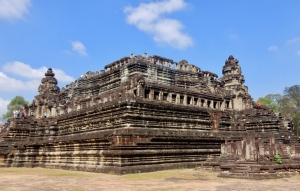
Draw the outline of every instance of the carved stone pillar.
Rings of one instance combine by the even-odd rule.
[[[197,101],[197,106],[201,106],[201,98],[199,97]]]
[[[194,97],[191,97],[191,101],[190,104],[193,105],[194,105]]]
[[[187,105],[187,95],[184,95],[183,105]]]
[[[177,94],[176,97],[176,104],[180,104],[180,94]]]
[[[161,91],[159,91],[159,101],[163,101],[163,92]]]
[[[137,89],[137,96],[142,97],[143,95],[142,89],[143,91],[143,89],[141,84],[138,84]]]
[[[151,89],[150,92],[149,96],[149,100],[154,100],[154,90]]]
[[[225,99],[224,101],[220,102],[220,109],[223,110],[224,110],[226,103]]]
[[[167,101],[171,103],[172,101],[172,93],[168,93],[167,100]]]

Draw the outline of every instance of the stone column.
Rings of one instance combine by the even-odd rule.
[[[223,110],[224,110],[226,104],[225,100],[219,103],[220,105],[220,109]]]
[[[213,108],[213,101],[211,99],[210,102],[209,108]]]
[[[183,105],[187,105],[187,95],[184,95]]]
[[[199,97],[197,102],[197,106],[201,106],[201,98]]]
[[[138,98],[140,96],[142,96],[142,92],[141,89],[142,91],[141,84],[138,84],[137,89],[137,94]]]
[[[192,95],[190,104],[193,105],[194,105],[194,97]]]
[[[150,89],[149,98],[149,100],[154,100],[154,90]]]
[[[208,107],[207,103],[207,99],[204,99],[204,102],[203,107]]]
[[[159,99],[157,100],[162,101],[163,101],[163,92],[161,91],[159,91]]]
[[[172,101],[172,93],[168,93],[167,100],[167,101],[171,103]]]
[[[40,106],[38,106],[35,108],[34,115],[37,119],[39,116]]]
[[[176,104],[180,104],[180,94],[177,94],[176,97]]]
[[[145,94],[145,87],[143,86],[141,86],[141,96],[143,97],[147,96]]]

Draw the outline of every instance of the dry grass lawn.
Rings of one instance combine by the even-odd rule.
[[[35,168],[0,168],[0,191],[31,191],[35,190],[40,191],[56,191],[60,190],[77,191],[104,190],[120,191],[124,190],[159,191],[177,190],[194,191],[192,190],[206,191],[210,190],[215,191],[241,191],[254,191],[258,190],[265,191],[281,191],[300,190],[300,174],[291,178],[287,178],[270,180],[254,180],[232,179],[221,178],[217,177],[218,173],[200,170],[188,169],[167,170],[163,171],[137,174],[129,174],[121,176],[110,174],[90,173],[86,172],[70,171],[53,169]]]

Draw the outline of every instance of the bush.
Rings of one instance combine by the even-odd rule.
[[[275,160],[277,164],[282,164],[282,160],[280,156],[278,154],[276,155],[275,156]]]

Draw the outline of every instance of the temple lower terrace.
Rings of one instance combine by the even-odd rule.
[[[231,56],[226,60],[222,71],[223,75],[220,79],[216,74],[201,69],[185,60],[178,62],[159,56],[148,56],[145,52],[144,56],[135,56],[125,57],[105,66],[104,70],[87,73],[74,82],[61,89],[57,86],[57,81],[50,67],[38,88],[39,93],[29,106],[25,106],[26,118],[12,118],[7,126],[0,134],[0,167],[41,167],[83,171],[121,174],[153,171],[183,167],[212,169],[221,171],[220,176],[225,177],[254,178],[275,178],[293,175],[300,171],[300,149],[299,138],[294,135],[292,124],[268,108],[256,106],[248,92],[248,87],[244,85],[245,80],[238,60]],[[281,159],[283,163],[279,164],[276,157]]]

